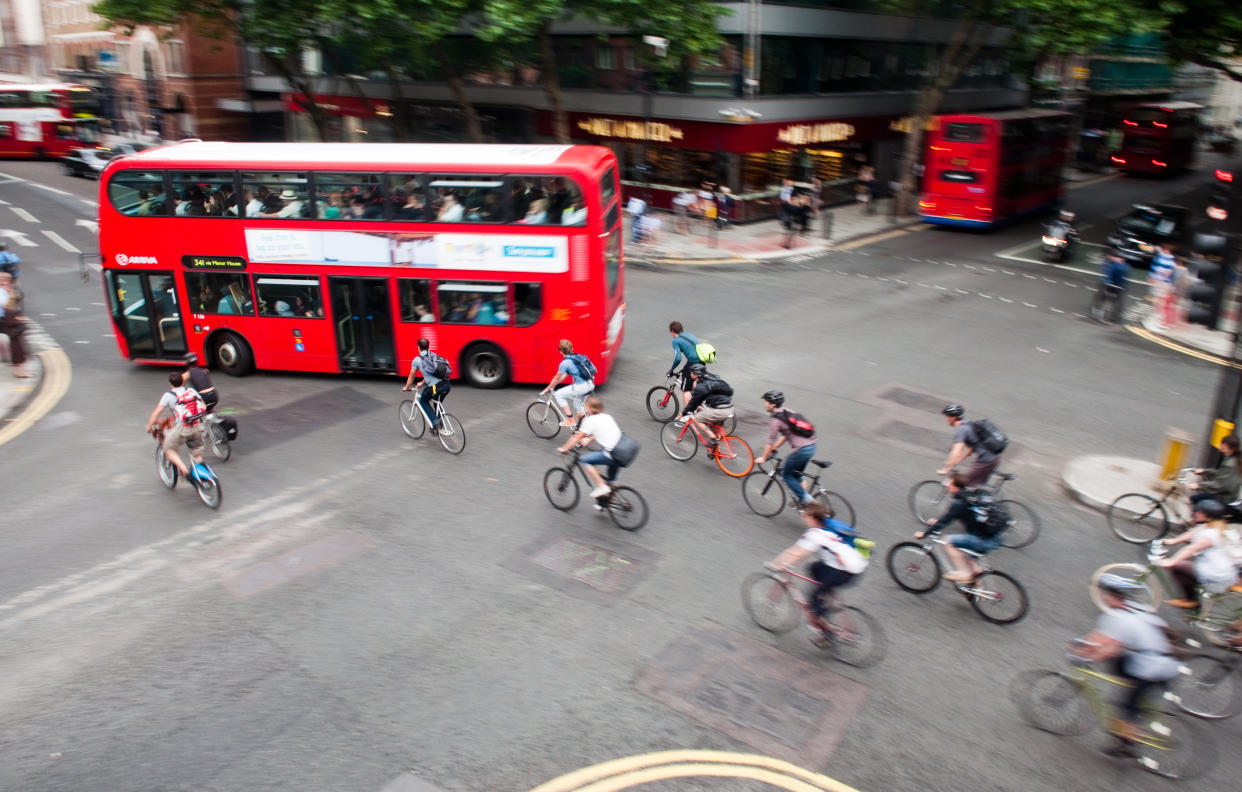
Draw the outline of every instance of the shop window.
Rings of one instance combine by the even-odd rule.
[[[191,312],[197,313],[220,314],[242,314],[253,315],[254,307],[251,297],[249,277],[243,274],[227,273],[187,272],[186,277]]]
[[[276,276],[256,276],[255,286],[260,316],[271,317],[289,317],[318,318],[323,316],[323,311],[318,278],[308,277]]]
[[[525,327],[533,325],[538,321],[543,312],[542,289],[542,283],[514,283],[514,303],[516,311],[516,326]]]
[[[382,174],[373,173],[317,173],[315,177],[316,213],[320,219],[329,220],[347,219],[352,220],[384,220],[384,195]]]
[[[237,203],[234,191],[234,175],[232,171],[190,172],[171,171],[173,215],[181,217],[212,217],[235,216]]]
[[[307,174],[303,172],[244,172],[242,178],[245,216],[278,219],[305,219],[313,216],[313,205],[309,198]]]
[[[432,312],[431,287],[431,281],[423,279],[398,279],[401,313],[401,322],[421,322],[426,323],[436,321]]]
[[[596,68],[600,70],[609,71],[616,69],[616,54],[612,45],[607,42],[601,42],[596,44],[595,50],[596,58]]]
[[[508,219],[505,201],[507,194],[505,179],[498,176],[476,175],[455,176],[449,175],[430,176],[427,183],[427,198],[430,210],[434,210],[434,220],[438,222],[474,222],[491,223],[504,222]]]
[[[165,194],[165,187],[163,173],[132,170],[126,170],[117,173],[109,179],[107,188],[109,200],[115,210],[129,216],[165,216],[170,213]]]
[[[441,323],[491,325],[506,325],[509,319],[506,301],[507,287],[499,283],[459,282],[450,282],[438,284],[439,314]]]

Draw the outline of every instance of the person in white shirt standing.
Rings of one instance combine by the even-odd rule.
[[[601,450],[588,453],[578,460],[596,487],[590,493],[591,498],[599,498],[607,495],[611,492],[610,484],[614,483],[621,466],[612,456],[611,452],[621,440],[622,432],[614,418],[604,412],[604,402],[597,396],[592,395],[585,400],[587,414],[578,428],[565,444],[558,448],[559,453],[566,454],[575,446],[585,447],[595,440],[601,446]],[[602,475],[596,465],[605,465],[607,469]]]

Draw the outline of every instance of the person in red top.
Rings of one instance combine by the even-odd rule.
[[[769,427],[769,435],[762,456],[755,461],[761,465],[784,443],[789,442],[791,451],[785,460],[781,478],[803,506],[811,502],[811,498],[801,484],[802,473],[816,452],[817,437],[812,426],[807,434],[799,430],[790,419],[795,414],[783,407],[785,398],[782,392],[771,390],[763,394],[765,408],[772,417]]]

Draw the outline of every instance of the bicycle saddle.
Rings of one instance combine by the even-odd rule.
[[[825,468],[829,467],[832,463],[831,461],[826,461],[815,459],[810,460],[817,466],[821,468]]]
[[[1008,473],[997,473],[996,476],[1004,481],[1010,481],[1016,478],[1016,474]]]

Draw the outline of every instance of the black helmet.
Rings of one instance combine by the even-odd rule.
[[[779,407],[783,405],[785,398],[782,392],[774,390],[770,390],[761,395],[764,401]]]
[[[697,363],[691,363],[686,366],[686,370],[688,374],[692,374],[696,376],[701,377],[706,374],[707,370],[704,364],[695,362]]]
[[[943,408],[942,413],[947,416],[961,418],[964,414],[964,407],[956,403],[951,403]]]
[[[1221,503],[1213,499],[1207,499],[1200,502],[1193,507],[1193,511],[1201,513],[1210,520],[1219,519],[1223,517],[1228,513],[1228,509]]]
[[[1097,586],[1101,589],[1115,594],[1125,599],[1133,599],[1147,590],[1144,585],[1116,574],[1110,573],[1104,573],[1097,581]]]

